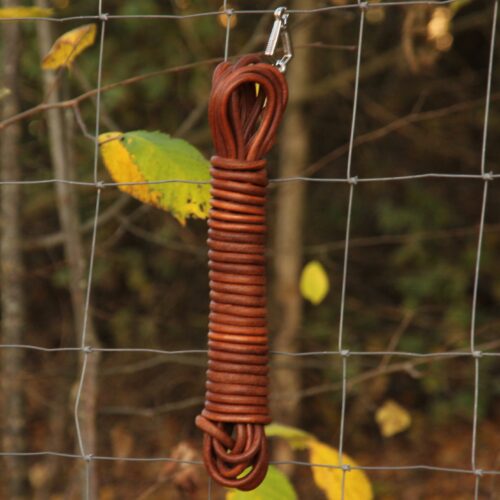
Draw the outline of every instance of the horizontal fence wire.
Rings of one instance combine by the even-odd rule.
[[[109,21],[115,19],[123,19],[127,20],[142,19],[155,19],[178,20],[205,17],[216,17],[225,13],[229,15],[257,15],[274,14],[274,9],[235,9],[227,7],[221,10],[208,11],[185,14],[154,14],[142,15],[138,14],[130,15],[115,15],[102,12],[96,15],[71,16],[67,17],[45,17],[41,16],[0,18],[0,21],[37,21],[41,20],[53,22],[60,22],[94,20]],[[404,0],[402,1],[390,1],[372,2],[368,1],[345,4],[333,5],[309,9],[288,9],[288,13],[296,15],[307,15],[325,13],[343,10],[397,7],[405,7],[418,5],[427,6],[437,6],[448,5],[457,2],[461,0]]]
[[[278,184],[290,182],[336,183],[356,184],[361,183],[369,183],[434,179],[466,179],[482,181],[491,181],[495,179],[500,178],[500,174],[493,174],[492,172],[483,174],[467,174],[427,173],[402,176],[380,177],[361,177],[331,178],[297,177],[272,178],[268,181],[272,184]],[[165,179],[153,181],[140,181],[134,182],[78,181],[62,179],[47,179],[43,180],[28,180],[20,181],[12,180],[0,181],[0,185],[37,185],[61,183],[83,187],[87,187],[101,190],[107,188],[111,188],[123,186],[157,185],[174,183],[183,184],[208,185],[211,181],[201,180]]]
[[[373,8],[449,5],[462,0],[419,0],[370,2],[358,0],[347,4],[330,5],[307,9],[289,9],[290,15],[315,15],[348,10],[359,11],[358,42],[356,48],[356,72],[354,82],[354,94],[349,142],[346,146],[347,160],[346,176],[337,178],[321,178],[309,176],[270,179],[270,183],[277,185],[293,182],[347,184],[349,188],[342,277],[337,350],[294,352],[273,351],[272,354],[286,358],[340,358],[342,365],[341,384],[334,387],[341,389],[341,405],[339,431],[339,464],[329,464],[294,461],[270,462],[274,464],[287,464],[302,467],[322,467],[342,471],[340,498],[345,498],[346,474],[353,470],[370,471],[423,471],[470,475],[475,477],[474,499],[478,499],[481,477],[500,475],[500,470],[484,470],[477,467],[478,404],[480,388],[480,359],[486,357],[500,357],[499,342],[492,342],[479,347],[476,343],[476,322],[479,282],[489,184],[500,177],[498,173],[488,172],[486,159],[490,110],[492,99],[492,85],[498,9],[498,0],[492,0],[492,21],[488,68],[480,168],[478,174],[446,173],[433,172],[411,175],[383,177],[363,177],[352,174],[356,141],[356,125],[359,88],[362,69],[363,37],[366,10]],[[346,349],[343,331],[346,296],[348,295],[348,278],[352,209],[357,184],[411,181],[417,180],[459,180],[478,181],[484,184],[479,225],[471,311],[470,344],[467,350],[422,353],[390,350],[384,351],[359,351]],[[474,396],[470,468],[441,467],[423,464],[392,466],[380,464],[376,466],[348,465],[343,463],[344,431],[348,411],[347,398],[349,388],[348,363],[352,357],[374,357],[378,356],[420,360],[436,359],[471,358],[474,363]],[[221,10],[205,11],[185,14],[117,15],[106,13],[100,0],[97,14],[65,17],[42,17],[0,18],[0,22],[19,21],[47,21],[57,23],[94,20],[100,22],[99,56],[97,69],[96,104],[94,134],[83,133],[94,142],[93,181],[78,181],[57,178],[30,180],[1,180],[0,185],[40,185],[61,183],[96,190],[95,207],[92,228],[84,315],[79,346],[50,348],[25,344],[0,344],[0,349],[18,349],[46,353],[75,353],[82,359],[74,410],[74,421],[79,453],[64,453],[53,450],[17,453],[0,451],[0,457],[54,457],[85,462],[84,497],[90,500],[93,463],[109,461],[132,462],[158,462],[201,465],[202,461],[177,459],[173,457],[123,457],[93,455],[86,450],[79,415],[88,358],[94,353],[132,353],[155,354],[161,357],[161,362],[168,362],[169,358],[198,355],[204,359],[207,353],[205,349],[170,350],[150,348],[104,348],[87,344],[87,328],[90,309],[102,190],[109,188],[139,185],[179,183],[190,184],[209,184],[209,181],[173,179],[138,182],[110,182],[100,179],[98,159],[102,85],[103,57],[107,23],[116,20],[138,20],[143,19],[176,20],[219,16],[223,13],[229,15],[272,15],[275,9],[231,9],[225,0]],[[229,58],[230,36],[230,23],[227,23],[222,61]],[[195,397],[178,404],[189,406],[199,405],[200,401]],[[13,121],[4,124],[0,123],[0,132]],[[211,481],[206,495],[211,498]],[[333,385],[329,385],[324,391],[331,390]],[[175,401],[170,407],[175,408]]]

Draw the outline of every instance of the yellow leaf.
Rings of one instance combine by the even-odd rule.
[[[97,28],[97,24],[88,24],[67,32],[62,35],[56,40],[48,53],[44,58],[42,62],[42,68],[46,70],[50,69],[54,70],[64,66],[69,67],[80,53],[93,44],[95,40]]]
[[[225,13],[228,11],[232,8],[229,4],[227,4],[225,10],[223,6],[218,10],[222,13],[218,15],[218,21],[220,25],[224,28],[227,28],[228,22],[229,20],[229,29],[233,29],[236,26],[237,22],[237,16],[234,14],[229,15]]]
[[[120,132],[110,132],[99,135],[99,140],[101,152],[106,166],[111,176],[115,182],[126,183],[135,183],[146,182],[146,178],[142,175],[122,141],[123,134]],[[145,203],[151,204],[159,207],[160,193],[154,190],[154,186],[144,184],[142,185],[125,185],[121,184],[117,187],[122,191],[127,193]]]
[[[328,500],[339,500],[342,498],[345,500],[372,500],[373,494],[371,484],[363,470],[351,469],[345,472],[344,496],[342,497],[342,483],[343,471],[338,468],[314,466],[312,468],[313,477],[316,484],[324,493]],[[314,439],[309,442],[310,456],[311,464],[339,465],[339,455],[337,450],[321,442]],[[357,466],[356,462],[347,455],[343,453],[342,458],[343,465],[348,465],[353,467]]]
[[[444,52],[449,50],[452,47],[454,39],[450,31],[451,20],[453,16],[453,12],[451,8],[440,7],[434,10],[433,15],[427,26],[427,36],[428,40],[434,41],[437,50]]]
[[[296,428],[280,424],[271,424],[266,427],[266,435],[270,437],[279,437],[286,440],[294,450],[309,449],[310,461],[313,465],[312,470],[314,480],[316,484],[325,494],[328,500],[340,500],[342,496],[342,480],[343,472],[340,468],[313,466],[317,464],[335,466],[339,465],[339,451],[319,441],[311,434]],[[344,500],[371,500],[373,496],[371,484],[365,473],[360,470],[352,469],[345,473]],[[342,464],[353,467],[357,466],[356,462],[346,454],[342,454]]]
[[[321,303],[329,291],[329,279],[321,263],[317,261],[311,261],[303,269],[300,281],[300,290],[303,297],[315,305],[317,305]]]
[[[385,437],[391,437],[409,428],[411,424],[411,417],[408,411],[396,402],[392,400],[387,400],[382,406],[378,408],[375,415],[375,419],[380,428],[381,434]]]
[[[450,26],[450,22],[452,17],[452,12],[450,8],[444,7],[439,7],[434,10],[432,17],[427,26],[427,36],[429,40],[433,40],[438,39],[444,36],[449,33]]]
[[[38,17],[51,17],[53,14],[53,9],[49,8],[33,7],[14,7],[10,8],[0,8],[0,18],[15,18]]]

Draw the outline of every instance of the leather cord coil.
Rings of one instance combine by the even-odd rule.
[[[213,479],[223,486],[249,490],[256,488],[265,477],[268,466],[268,447],[263,426],[271,421],[268,406],[268,338],[266,313],[265,238],[267,229],[265,209],[267,178],[265,155],[272,148],[288,97],[286,80],[276,67],[262,62],[255,56],[246,56],[234,64],[223,62],[215,69],[209,105],[209,118],[216,154],[211,159],[211,207],[208,223],[210,302],[208,344],[209,348],[205,406],[195,423],[204,433],[203,455],[207,470]]]

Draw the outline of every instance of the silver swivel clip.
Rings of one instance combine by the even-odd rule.
[[[274,13],[275,20],[272,29],[265,51],[265,55],[274,57],[279,39],[281,39],[282,48],[283,52],[283,56],[274,62],[275,65],[283,74],[286,70],[286,66],[293,56],[292,45],[288,30],[288,20],[289,14],[286,7],[278,7]]]

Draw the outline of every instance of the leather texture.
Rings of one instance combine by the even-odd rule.
[[[288,96],[286,80],[276,67],[262,62],[257,56],[245,56],[234,64],[223,62],[214,71],[209,107],[209,119],[216,155],[212,157],[211,207],[208,223],[210,306],[208,342],[209,348],[205,406],[195,423],[204,433],[203,455],[207,470],[213,479],[221,485],[247,491],[256,488],[265,477],[268,466],[268,446],[263,426],[271,421],[268,406],[268,336],[266,314],[266,276],[265,272],[266,204],[267,174],[265,156],[274,144]]]

